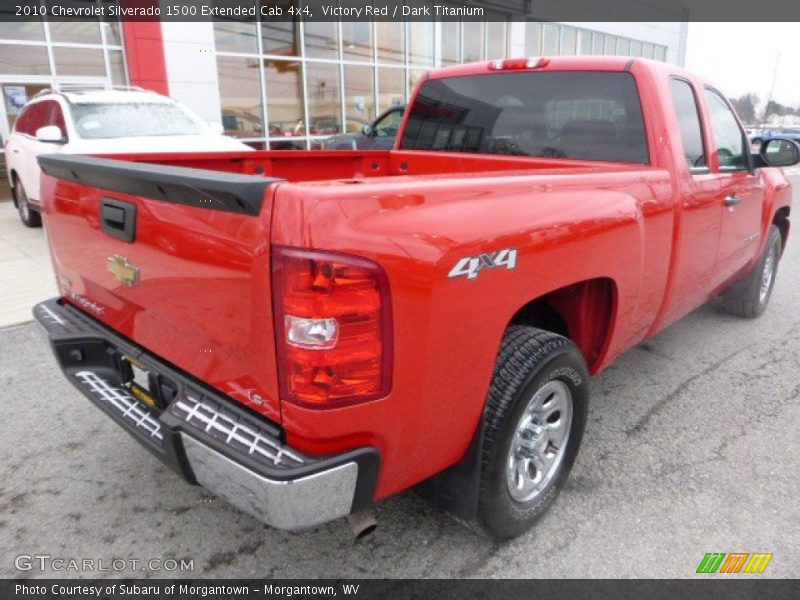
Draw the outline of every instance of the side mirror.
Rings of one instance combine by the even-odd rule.
[[[223,124],[217,121],[208,121],[207,125],[209,133],[219,135],[223,134],[225,130]]]
[[[776,167],[788,167],[800,163],[800,148],[796,143],[791,140],[787,139],[772,138],[762,143],[759,153],[760,158],[767,166]]]
[[[371,137],[374,135],[374,131],[371,125],[367,124],[362,127],[362,134],[367,137]]]
[[[37,141],[48,143],[57,143],[62,144],[66,142],[66,140],[60,128],[55,125],[48,125],[40,128],[36,130],[35,135]]]

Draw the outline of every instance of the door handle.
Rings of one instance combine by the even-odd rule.
[[[725,197],[724,204],[727,207],[733,207],[740,204],[741,203],[741,199],[736,195],[732,195],[730,196]]]
[[[106,198],[100,200],[100,219],[103,232],[122,241],[131,243],[135,240],[136,224],[136,205]]]

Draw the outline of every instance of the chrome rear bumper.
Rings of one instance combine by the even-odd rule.
[[[374,448],[362,448],[334,456],[309,457],[287,446],[283,441],[283,431],[276,425],[244,409],[231,399],[185,375],[99,323],[75,307],[50,300],[34,307],[34,315],[47,333],[59,364],[70,382],[143,445],[190,483],[198,484],[243,511],[276,528],[298,530],[333,520],[361,510],[371,502],[378,474],[379,456]],[[162,409],[152,409],[135,397],[128,386],[121,358],[124,354],[147,366]]]

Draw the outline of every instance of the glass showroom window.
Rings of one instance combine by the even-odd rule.
[[[100,45],[101,41],[100,26],[98,21],[93,22],[49,22],[50,40],[54,43],[75,43]]]
[[[0,40],[37,41],[44,42],[44,28],[42,22],[0,22]]]
[[[433,66],[434,62],[434,22],[411,22],[408,24],[409,46],[409,63],[413,65],[428,66]]]
[[[394,106],[399,106],[404,104],[406,95],[405,88],[405,70],[396,68],[384,67],[378,67],[378,87],[379,91],[378,112],[382,112]]]
[[[375,24],[376,28],[377,46],[377,62],[382,63],[405,64],[405,23],[401,21],[399,22],[378,22]]]
[[[465,21],[463,24],[463,33],[462,38],[463,42],[462,55],[462,61],[465,63],[483,60],[484,56],[484,23],[477,21]]]
[[[461,37],[461,26],[459,22],[449,21],[445,21],[441,23],[441,62],[442,66],[446,66],[460,63]]]
[[[299,22],[295,21],[287,21],[285,22],[275,21],[273,22],[261,22],[261,28],[262,48],[264,54],[290,57],[299,56],[300,52],[300,43]]]
[[[371,62],[374,60],[372,23],[365,21],[357,21],[355,22],[343,22],[341,25],[342,36],[343,58],[345,60],[365,62]]]
[[[0,47],[0,74],[23,75],[52,75],[45,46],[2,44]]]
[[[71,76],[106,77],[106,69],[102,49],[94,49],[58,46],[54,46],[53,50],[53,54],[55,62],[56,72],[57,76]]]
[[[323,136],[336,134],[342,132],[341,117],[341,100],[338,65],[329,63],[319,63],[307,62],[306,71],[310,136]]]
[[[503,21],[486,21],[486,59],[500,59],[507,57],[507,22]]]
[[[525,47],[526,56],[537,56],[542,54],[541,37],[542,39],[542,23],[538,22],[527,22],[525,26]]]
[[[347,132],[358,132],[375,118],[374,85],[372,67],[345,65],[344,69],[345,87],[345,107]]]
[[[259,72],[259,60],[255,57],[234,57],[218,56],[217,60],[222,112],[222,122],[225,134],[238,138],[260,138],[264,136],[262,101]]]
[[[269,124],[269,133],[270,137],[284,138],[305,135],[305,125],[304,98],[302,75],[302,63],[297,61],[282,61],[266,59],[263,68],[265,81]],[[281,149],[304,147],[304,143],[292,142],[282,145]]]
[[[257,53],[257,43],[255,23],[245,23],[233,21],[224,21],[222,22],[214,22],[214,27],[215,47],[217,51],[244,53]]]
[[[338,23],[334,22],[304,22],[305,57],[310,58],[339,59],[339,44]]]

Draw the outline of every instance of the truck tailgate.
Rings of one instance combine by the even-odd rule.
[[[38,158],[43,171],[44,218],[59,286],[65,299],[152,353],[272,419],[280,421],[270,288],[269,245],[272,187],[280,179],[88,157],[50,155]]]

